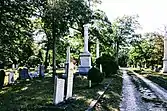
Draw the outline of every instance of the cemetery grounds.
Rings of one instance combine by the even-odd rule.
[[[30,111],[39,111],[43,110],[50,111],[56,110],[56,111],[64,109],[67,111],[83,111],[87,109],[92,101],[97,99],[100,94],[101,91],[104,91],[106,86],[111,82],[111,83],[105,93],[96,105],[93,110],[109,110],[118,111],[119,109],[119,105],[121,100],[122,80],[122,73],[120,72],[117,74],[112,76],[112,77],[104,79],[103,82],[97,85],[92,85],[91,89],[88,86],[88,82],[86,78],[79,76],[75,77],[73,87],[73,99],[72,99],[65,104],[60,107],[56,107],[53,105],[53,101],[54,85],[52,81],[52,72],[49,72],[45,77],[44,79],[40,78],[21,80],[16,80],[16,84],[9,86],[7,84],[8,77],[6,75],[5,79],[5,83],[7,86],[0,90],[0,111],[11,111],[15,110]],[[58,70],[57,73],[62,73],[65,71],[61,70]],[[18,73],[15,74],[15,80],[18,76]]]

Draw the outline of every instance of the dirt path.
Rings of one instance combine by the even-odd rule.
[[[124,69],[123,70],[123,79],[122,96],[122,101],[120,107],[120,111],[167,111],[167,103],[163,96],[162,95],[166,96],[167,93],[165,92],[162,93],[161,87],[157,86],[153,83],[149,81],[143,77],[141,77],[133,72],[131,74]],[[161,93],[163,94],[158,94]],[[153,86],[153,90],[152,88]]]

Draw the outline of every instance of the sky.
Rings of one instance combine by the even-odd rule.
[[[161,31],[158,29],[162,29],[163,27],[163,25],[167,25],[167,0],[102,0],[102,4],[97,7],[101,9],[106,13],[108,17],[111,21],[112,22],[116,17],[126,15],[131,15],[138,14],[139,16],[139,23],[141,24],[142,28],[142,29],[138,31],[139,33],[152,32],[157,31]]]

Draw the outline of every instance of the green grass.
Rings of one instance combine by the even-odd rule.
[[[96,111],[119,111],[119,106],[121,101],[122,91],[122,75],[121,73],[117,75],[115,75],[112,77],[111,78],[111,84],[106,92],[100,101],[101,102],[97,104],[95,108]]]
[[[142,71],[141,71],[138,69],[130,69],[136,71],[140,74],[141,74],[148,79],[154,82],[155,83],[156,83],[167,90],[167,75],[162,74],[164,73],[152,71],[151,69],[142,69]]]
[[[27,111],[40,111],[45,108],[45,111],[51,111],[56,108],[49,108],[54,106],[52,105],[53,97],[53,86],[52,79],[51,75],[47,75],[44,79],[40,79],[38,78],[31,80],[24,81],[22,80],[17,81],[17,84],[10,86],[5,87],[1,90],[0,91],[0,111],[12,111],[16,110]],[[80,77],[75,78],[74,82],[73,93],[75,100],[66,105],[66,110],[69,111],[81,111],[86,110],[93,99],[97,99],[99,95],[98,91],[103,91],[106,85],[112,80],[112,84],[106,94],[107,97],[107,95],[111,98],[106,100],[107,102],[107,107],[111,108],[118,109],[119,104],[120,100],[120,94],[122,87],[121,81],[121,77],[120,76],[116,76],[114,77],[105,79],[101,84],[97,85],[93,85],[92,88],[88,88],[88,82],[86,78]]]

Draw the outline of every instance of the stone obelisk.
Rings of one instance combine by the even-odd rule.
[[[83,75],[87,75],[88,72],[91,67],[91,55],[89,51],[88,50],[88,41],[89,37],[88,34],[89,24],[86,24],[82,27],[84,27],[84,49],[83,53],[80,54],[80,61],[79,72],[82,76],[83,73]]]

